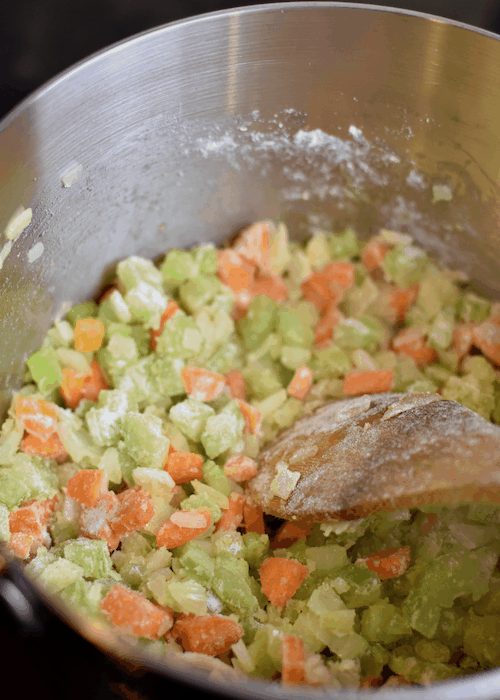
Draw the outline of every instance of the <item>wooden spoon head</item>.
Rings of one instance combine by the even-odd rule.
[[[248,485],[248,491],[254,500],[267,513],[289,520],[320,522],[363,517],[375,511],[438,503],[453,505],[475,501],[500,502],[500,426],[493,425],[472,411],[455,402],[444,400],[437,394],[374,394],[341,401],[326,405],[298,421],[261,452],[259,473]],[[285,484],[284,490],[277,488],[282,496],[276,496],[275,487],[279,480]],[[299,478],[287,498],[286,482],[289,486]]]

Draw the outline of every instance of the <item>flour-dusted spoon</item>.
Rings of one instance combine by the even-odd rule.
[[[248,484],[248,491],[255,501],[266,512],[284,519],[317,522],[363,517],[375,511],[417,506],[430,503],[456,505],[465,502],[500,502],[500,426],[493,425],[472,411],[453,401],[444,400],[437,394],[393,394],[383,393],[343,400],[326,405],[298,421],[263,450],[259,456],[260,473]]]

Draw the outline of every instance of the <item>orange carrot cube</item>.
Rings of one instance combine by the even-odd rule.
[[[364,247],[361,254],[361,260],[368,272],[372,272],[378,268],[380,268],[385,256],[390,251],[390,246],[384,242],[376,239],[371,239]]]
[[[213,400],[221,394],[225,387],[226,380],[224,376],[202,368],[187,366],[182,371],[182,380],[187,393],[193,398],[205,402]]]
[[[342,298],[343,292],[340,286],[329,278],[329,276],[322,271],[314,271],[302,282],[301,289],[304,297],[309,301],[315,305],[318,310],[322,313],[329,307],[338,305]]]
[[[81,470],[71,477],[66,486],[67,495],[81,504],[92,508],[97,502],[99,497],[103,495],[107,488],[107,480],[103,471],[95,469]]]
[[[243,512],[245,501],[245,497],[240,494],[234,492],[229,495],[229,507],[222,512],[222,516],[217,523],[215,530],[216,532],[221,531],[235,531],[241,524],[243,520]]]
[[[176,484],[188,483],[194,479],[202,480],[203,476],[202,468],[203,462],[203,458],[200,454],[179,451],[168,455],[164,470],[168,472]]]
[[[294,595],[302,583],[309,574],[309,570],[306,566],[295,560],[282,557],[269,557],[264,560],[259,570],[262,591],[267,597],[273,606],[282,609],[285,605]]]
[[[97,351],[101,346],[104,335],[104,325],[99,319],[90,318],[86,319],[78,319],[75,326],[74,339],[75,349],[82,352],[90,352]]]
[[[155,511],[154,504],[150,495],[140,486],[135,486],[124,491],[118,494],[118,506],[112,517],[109,521],[111,529],[115,535],[120,536],[134,532],[141,529],[147,525],[154,515]]]
[[[394,370],[352,371],[345,376],[343,384],[343,391],[344,395],[358,395],[383,392],[392,391],[395,379]]]
[[[307,365],[303,365],[297,369],[287,389],[289,395],[294,398],[301,400],[305,399],[312,387],[313,383],[313,375],[311,370]]]
[[[22,396],[18,396],[15,401],[14,410],[16,419],[27,432],[43,440],[48,439],[57,429],[57,406],[49,401]]]
[[[230,393],[232,399],[239,399],[246,402],[246,386],[244,377],[241,371],[237,370],[233,370],[225,375],[226,383],[229,389]]]
[[[158,338],[161,333],[166,322],[168,320],[180,309],[177,303],[172,301],[169,301],[160,319],[160,327],[156,330],[150,328],[151,346],[151,350],[155,351],[156,347]]]
[[[108,491],[105,495],[100,498],[92,508],[84,507],[79,519],[80,534],[91,539],[105,539],[111,552],[118,547],[121,538],[115,534],[111,529],[109,522],[113,517],[119,505],[118,499],[116,495],[113,491]]]
[[[14,555],[21,559],[26,559],[30,555],[31,549],[36,539],[31,535],[21,532],[12,533],[9,542],[10,549]]]
[[[356,563],[365,563],[369,569],[377,574],[380,580],[384,580],[401,576],[409,566],[411,557],[411,552],[409,547],[401,547],[381,551],[365,557],[358,558]]]
[[[243,455],[239,455],[231,457],[227,460],[224,466],[224,473],[235,482],[242,482],[253,478],[257,474],[258,466],[255,460]]]
[[[334,328],[342,318],[342,315],[337,306],[332,304],[325,309],[321,317],[317,323],[314,330],[314,339],[316,344],[322,343],[324,341],[332,338]]]
[[[66,460],[69,456],[57,433],[53,433],[48,439],[42,440],[38,437],[29,433],[25,433],[20,446],[20,450],[24,453],[30,455],[38,455],[43,457],[52,458],[61,463]]]
[[[474,344],[486,357],[497,365],[500,365],[500,319],[497,317],[491,317],[484,322],[473,327],[472,333]]]
[[[435,350],[428,345],[426,341],[422,330],[414,328],[408,328],[399,332],[393,340],[392,345],[393,349],[398,353],[402,353],[412,357],[418,366],[434,361],[437,357]]]
[[[281,646],[282,674],[281,677],[284,684],[300,684],[306,682],[304,661],[305,657],[305,652],[304,643],[301,638],[291,634],[284,634]]]
[[[312,524],[300,521],[286,521],[280,526],[271,543],[271,549],[287,548],[298,541],[304,541],[312,533]]]
[[[241,291],[250,289],[253,284],[255,273],[255,265],[247,259],[242,256],[236,250],[226,250],[218,251],[218,267],[217,274],[222,282],[236,293]]]
[[[185,651],[217,656],[225,652],[243,636],[244,630],[239,624],[230,618],[216,614],[208,614],[200,616],[187,616],[176,621],[171,633],[173,637],[179,639],[182,646]]]
[[[241,233],[234,246],[234,250],[240,255],[248,261],[250,261],[260,268],[263,272],[272,272],[269,255],[270,233],[269,222],[263,221],[252,225]]]
[[[238,403],[241,413],[245,421],[246,430],[253,435],[260,435],[263,417],[259,411],[251,405],[241,400]]]
[[[130,634],[151,639],[157,639],[164,635],[173,626],[173,620],[170,613],[146,599],[142,594],[117,585],[110,590],[101,603],[100,609],[110,621],[124,632]]]
[[[168,549],[173,549],[193,539],[207,530],[212,524],[211,516],[209,510],[205,508],[202,508],[190,511],[176,511],[157,533],[156,538],[158,547],[164,546]]]
[[[254,283],[252,290],[254,296],[257,296],[261,295],[269,297],[278,303],[282,303],[288,299],[288,290],[285,283],[281,277],[277,275],[260,275]]]

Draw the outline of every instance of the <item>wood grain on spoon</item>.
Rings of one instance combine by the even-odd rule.
[[[259,458],[260,472],[248,485],[248,490],[256,502],[268,513],[284,519],[317,522],[364,517],[372,512],[435,503],[454,505],[464,502],[483,501],[500,503],[500,427],[492,424],[457,402],[443,400],[438,394],[377,394],[337,402],[324,406],[298,421],[263,450]],[[277,468],[301,475],[287,499],[273,495],[271,485],[277,474]]]

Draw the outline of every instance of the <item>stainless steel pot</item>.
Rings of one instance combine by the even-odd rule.
[[[382,226],[408,232],[447,263],[465,271],[481,290],[500,297],[500,40],[493,34],[417,13],[343,3],[286,2],[217,13],[164,26],[122,42],[72,68],[29,97],[0,124],[0,230],[19,205],[33,207],[33,222],[15,243],[0,272],[0,387],[3,404],[22,379],[24,358],[38,347],[61,305],[94,295],[118,259],[133,253],[154,257],[172,246],[188,246],[201,240],[221,241],[244,224],[261,217],[283,216],[298,237],[311,225],[343,225],[351,221],[364,236]],[[354,697],[353,693],[288,688],[248,679],[210,677],[175,656],[159,666],[98,629],[76,619],[42,591],[36,593],[93,642],[112,653],[136,660],[163,675],[175,676],[223,695],[250,698]],[[427,689],[398,691],[398,697],[500,698],[500,672],[494,671]],[[75,165],[81,165],[81,177],[67,188],[62,180]],[[40,241],[44,252],[30,263]]]

